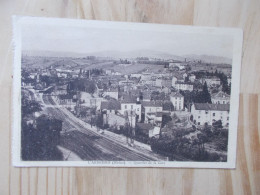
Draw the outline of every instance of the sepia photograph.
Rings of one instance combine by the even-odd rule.
[[[243,35],[241,29],[168,25],[67,19],[14,16],[13,22],[14,61],[13,84],[13,166],[88,166],[111,167],[177,167],[212,168],[235,168],[241,56]]]

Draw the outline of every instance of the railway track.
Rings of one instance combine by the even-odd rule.
[[[67,115],[67,113],[63,112],[61,108],[47,107],[47,113],[52,116],[63,121],[63,126],[66,133],[62,135],[62,146],[74,152],[84,160],[116,160],[139,161],[143,161],[158,160],[158,156],[154,156],[150,153],[145,154],[140,152],[135,151],[131,148],[124,146],[120,143],[118,141],[112,140],[98,133],[88,129],[83,125],[76,121],[79,119],[74,119],[70,116]],[[43,95],[43,100],[46,105],[55,105],[55,103],[50,96]],[[93,139],[94,136],[97,139]]]

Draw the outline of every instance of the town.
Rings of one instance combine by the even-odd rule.
[[[122,157],[124,144],[130,150],[139,155],[144,154],[145,160],[196,161],[227,161],[227,154],[229,119],[231,84],[231,65],[223,63],[211,63],[193,59],[163,59],[144,57],[140,57],[125,59],[117,59],[110,57],[87,56],[83,58],[23,56],[21,76],[22,96],[22,139],[27,140],[23,144],[29,144],[28,139],[43,142],[38,134],[46,134],[46,142],[37,148],[47,147],[48,152],[54,152],[53,158],[57,160],[62,159],[60,150],[68,154],[67,159],[74,154],[83,160],[98,160],[99,158],[92,147],[100,140],[99,135],[106,139],[106,144],[100,141],[100,152],[104,160],[139,160],[139,157]],[[23,152],[24,159],[30,160],[31,152],[35,153],[35,160],[42,160],[34,144],[25,148]],[[79,141],[87,136],[83,142],[90,145],[73,149],[72,145]],[[122,150],[122,154],[117,154],[117,149]],[[62,149],[58,150],[57,145],[62,146]],[[109,147],[114,149],[106,153]],[[108,153],[116,154],[113,158]],[[40,128],[42,131],[32,131]],[[109,144],[115,141],[114,146]],[[88,131],[84,129],[91,129],[94,131]]]

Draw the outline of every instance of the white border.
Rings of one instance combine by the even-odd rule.
[[[13,16],[13,31],[14,53],[13,80],[13,101],[12,110],[13,114],[12,121],[12,161],[14,166],[23,167],[47,167],[52,166],[73,167],[107,167],[178,167],[201,168],[235,168],[236,164],[236,153],[237,137],[238,119],[240,74],[243,34],[242,29],[228,28],[205,27],[191,26],[156,24],[132,23],[100,21],[51,18],[43,18],[24,16]],[[160,161],[122,161],[125,163],[113,161],[106,163],[102,163],[102,161],[23,161],[20,159],[21,151],[21,147],[20,143],[21,137],[21,87],[21,42],[21,26],[24,24],[34,24],[32,23],[54,25],[59,26],[59,25],[71,27],[82,27],[109,29],[127,29],[136,31],[149,30],[153,31],[194,33],[218,35],[228,35],[234,37],[233,46],[232,73],[232,83],[231,96],[230,115],[229,138],[228,145],[227,162],[204,162]]]

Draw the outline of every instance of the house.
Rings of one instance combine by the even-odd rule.
[[[157,78],[155,82],[155,86],[160,87],[162,86],[162,83],[163,79],[161,78]]]
[[[169,68],[178,68],[178,70],[184,70],[185,69],[185,65],[181,63],[177,62],[170,62],[169,64]]]
[[[170,100],[172,103],[174,107],[174,110],[183,110],[184,108],[184,96],[182,95],[178,92],[172,92],[170,95]]]
[[[106,71],[105,69],[105,74],[110,75],[111,75],[113,71],[111,69],[107,69]]]
[[[116,100],[112,100],[108,101],[102,101],[101,104],[100,109],[102,113],[110,114],[111,113],[115,114],[120,111],[121,107],[120,102]]]
[[[76,95],[70,94],[62,94],[57,97],[59,97],[58,99],[58,103],[65,106],[70,106],[68,107],[73,106],[77,105],[76,104],[76,102],[77,98]]]
[[[193,122],[198,125],[203,125],[207,123],[208,125],[212,125],[213,122],[220,120],[222,121],[222,126],[228,126],[229,124],[229,112],[230,108],[229,104],[216,104],[200,103],[196,103],[192,105],[191,109],[191,113],[193,117]]]
[[[161,126],[162,120],[162,118],[163,112],[156,112],[154,121],[156,125],[157,124],[159,126]]]
[[[133,73],[129,76],[132,78],[140,78],[142,75],[143,74],[137,73]]]
[[[189,75],[186,73],[185,72],[182,76],[185,81],[185,78]]]
[[[103,118],[103,124],[107,124],[110,126],[114,126],[119,129],[121,127],[119,126],[124,126],[125,122],[125,117],[119,113],[120,109],[120,102],[119,102],[116,100],[112,100],[108,101],[102,101],[101,104],[100,108]]]
[[[196,78],[197,77],[193,74],[192,73],[189,77],[189,79],[191,82],[195,82]]]
[[[156,113],[158,112],[162,112],[163,108],[162,106],[162,102],[158,101],[143,101],[141,102],[142,106],[142,111],[144,118],[144,122],[149,123],[154,123],[156,122],[155,118],[156,120]]]
[[[109,96],[112,98],[116,99],[117,101],[118,99],[118,89],[109,89],[105,91],[104,90],[103,95],[104,97]]]
[[[151,80],[152,74],[148,72],[143,72],[145,73],[142,73],[141,77],[141,81],[146,81]]]
[[[158,136],[159,138],[160,131],[160,127],[154,127],[152,124],[148,123],[137,123],[136,126],[136,134],[142,135],[146,137],[146,138],[150,138]]]
[[[219,93],[214,94],[211,96],[211,100],[213,104],[230,104],[230,95],[227,94],[221,91],[217,92]]]
[[[55,95],[63,95],[67,94],[67,85],[62,85],[60,86],[56,86],[55,89]]]
[[[227,77],[228,85],[232,84],[231,83],[231,79],[232,81],[231,76],[229,76]]]
[[[172,85],[172,79],[170,78],[164,77],[162,81],[162,86],[167,87],[171,87]]]
[[[220,85],[221,83],[220,79],[218,77],[212,76],[214,77],[205,77],[200,79],[200,82],[203,84],[206,82],[208,86]]]
[[[151,92],[147,91],[146,91],[142,93],[142,100],[145,101],[150,101],[151,99]]]
[[[172,86],[175,87],[175,85],[178,79],[176,78],[178,77],[173,76],[172,79]]]
[[[175,84],[175,88],[178,90],[184,90],[193,91],[193,84],[187,82],[177,81]]]
[[[126,96],[121,102],[121,107],[120,112],[122,115],[126,115],[127,112],[127,115],[133,117],[131,116],[135,115],[137,121],[141,121],[141,103],[139,102],[139,98],[136,99],[135,97],[131,96]]]

